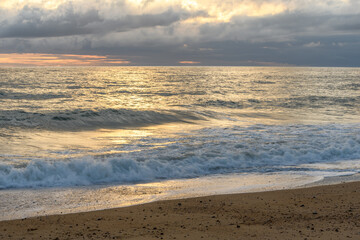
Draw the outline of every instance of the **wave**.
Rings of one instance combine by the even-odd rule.
[[[50,187],[86,186],[90,185],[107,184],[122,184],[157,181],[167,179],[176,179],[191,178],[213,174],[236,173],[244,173],[259,172],[264,173],[284,171],[319,171],[318,166],[310,164],[299,167],[291,166],[283,167],[279,165],[274,167],[266,166],[251,166],[256,164],[253,164],[239,161],[236,157],[231,159],[219,158],[210,160],[195,157],[191,157],[182,161],[163,161],[160,159],[156,160],[142,161],[118,158],[111,158],[104,160],[99,160],[91,158],[85,159],[75,159],[64,162],[49,162],[42,160],[36,160],[32,161],[23,168],[18,168],[10,165],[0,164],[0,189],[19,188]],[[328,163],[326,171],[333,171],[335,166],[336,171],[339,172],[346,170],[347,174],[351,170],[354,173],[360,171],[360,160],[353,161],[350,169],[344,160],[344,168],[341,167],[342,163]],[[240,158],[247,159],[248,161],[256,159],[256,156],[251,154],[245,154]]]
[[[138,110],[122,109],[83,110],[78,109],[78,110],[59,112],[30,112],[19,110],[0,111],[0,127],[8,127],[10,126],[17,127],[36,128],[52,130],[81,130],[88,129],[111,128],[118,128],[132,126],[141,126],[166,123],[171,122],[184,122],[205,119],[202,115],[194,112],[171,110],[173,111],[156,111],[146,110],[142,111]]]
[[[222,100],[211,100],[199,103],[196,105],[208,107],[210,106],[213,107],[223,108],[223,107],[235,109],[242,109],[249,108],[264,109],[276,107],[284,108],[289,109],[314,108],[327,108],[333,106],[337,107],[341,107],[351,109],[357,109],[360,104],[360,96],[350,97],[338,97],[316,96],[308,96],[304,97],[281,98],[275,99],[251,99],[251,98],[238,101]]]
[[[64,160],[32,160],[25,164],[14,165],[4,162],[0,164],[0,189],[15,188],[47,187],[62,186],[78,186],[100,184],[117,184],[156,181],[164,179],[173,179],[190,178],[214,174],[237,173],[264,173],[284,171],[319,171],[319,164],[327,164],[324,170],[338,172],[351,171],[355,173],[360,171],[360,129],[358,125],[341,126],[337,125],[319,126],[296,125],[292,126],[271,126],[258,125],[249,127],[217,128],[202,129],[190,136],[163,140],[172,143],[161,147],[142,150],[118,154],[107,154],[96,156],[86,156]],[[147,139],[148,144],[159,143],[159,139]]]
[[[303,97],[289,98],[284,100],[286,101],[277,101],[276,105],[281,107],[288,108],[301,108],[305,107],[318,108],[325,108],[331,106],[336,106],[352,108],[357,108],[360,104],[360,97],[339,97],[317,96],[308,96],[307,97]]]
[[[62,94],[52,94],[48,93],[44,94],[35,94],[16,92],[6,91],[0,91],[0,99],[22,100],[45,100],[61,98],[70,98],[70,96]]]

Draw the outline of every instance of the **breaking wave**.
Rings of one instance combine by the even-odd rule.
[[[325,171],[344,172],[360,172],[360,127],[356,125],[344,126],[335,125],[323,126],[298,125],[288,126],[276,126],[257,125],[250,127],[235,127],[231,128],[203,129],[196,133],[197,137],[187,136],[180,139],[165,139],[172,143],[159,148],[148,149],[119,154],[112,154],[97,156],[86,156],[64,160],[31,160],[27,163],[20,166],[0,163],[0,189],[17,188],[67,186],[78,186],[100,184],[128,183],[156,181],[164,179],[171,179],[190,178],[213,174],[259,172],[263,173],[285,171],[319,171],[321,162],[326,165]],[[154,142],[159,143],[159,139],[148,139],[149,143]],[[203,136],[200,142],[198,136]]]

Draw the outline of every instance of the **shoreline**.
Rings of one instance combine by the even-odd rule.
[[[207,176],[193,179],[168,180],[157,182],[142,183],[133,185],[117,185],[89,187],[63,188],[17,189],[2,192],[0,199],[2,206],[0,206],[0,221],[64,214],[78,213],[119,208],[155,202],[158,201],[182,199],[218,195],[252,193],[291,189],[354,181],[360,181],[360,174],[325,176],[322,179],[315,175],[311,175],[295,172],[292,174],[288,173],[256,174],[235,174]]]
[[[289,239],[322,238],[327,239],[360,238],[360,181],[336,184],[312,186],[292,189],[249,193],[229,194],[190,198],[159,201],[119,208],[60,215],[53,215],[6,221],[0,221],[0,239],[72,239],[76,238],[93,239],[191,239],[237,239],[241,238],[264,239]]]
[[[356,173],[351,175],[325,176],[321,179],[317,179],[318,177],[299,174],[295,175],[283,174],[264,174],[262,175],[244,174],[214,175],[209,177],[204,177],[191,179],[175,180],[167,180],[159,182],[142,183],[133,185],[117,185],[90,187],[66,188],[15,189],[3,192],[0,196],[1,203],[0,210],[0,222],[27,218],[66,214],[79,213],[128,207],[160,201],[183,199],[221,195],[252,193],[257,193],[280,190],[286,190],[336,184],[356,181],[360,181],[360,174]]]
[[[308,184],[306,184],[302,186],[299,187],[301,188],[306,188],[311,187],[324,186],[341,184],[355,182],[360,182],[360,173],[354,173],[356,174],[338,176],[324,177],[324,179]]]

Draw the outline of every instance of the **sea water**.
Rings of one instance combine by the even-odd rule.
[[[360,171],[360,68],[235,67],[40,67],[36,68],[0,68],[0,219],[9,219],[48,214],[75,212],[131,205],[157,200],[226,193],[261,191],[296,187],[318,181],[325,177],[355,175]]]

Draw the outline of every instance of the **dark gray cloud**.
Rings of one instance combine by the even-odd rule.
[[[297,37],[302,36],[328,36],[346,34],[360,34],[360,15],[317,15],[299,12],[287,12],[272,16],[266,16],[261,18],[255,17],[251,17],[237,16],[233,17],[230,23],[223,23],[215,24],[211,23],[205,24],[200,27],[200,34],[204,36],[204,38],[209,38],[214,34],[221,37],[225,40],[238,40],[270,42],[296,40]]]
[[[92,23],[102,21],[97,11],[95,10],[89,10],[84,13],[75,13],[71,7],[64,9],[59,13],[53,14],[55,12],[37,8],[32,8],[25,6],[13,20],[5,20],[0,23],[0,38],[18,38],[41,37],[48,37],[65,36],[83,34],[90,34],[93,30],[88,25]]]
[[[155,14],[149,14],[131,15],[127,14],[116,19],[107,19],[99,14],[99,11],[95,9],[90,9],[84,12],[75,12],[72,4],[62,5],[55,10],[47,10],[39,8],[24,6],[12,20],[3,20],[0,24],[0,38],[28,38],[51,37],[56,37],[91,34],[106,34],[110,32],[116,32],[129,31],[133,29],[160,26],[165,26],[170,25],[175,22],[193,17],[202,16],[206,16],[206,12],[200,11],[191,13],[185,10],[175,11],[170,8],[163,12]]]
[[[167,26],[179,21],[194,17],[202,16],[206,16],[206,12],[200,11],[193,13],[188,12],[183,10],[175,12],[173,9],[168,9],[167,11],[157,14],[127,15],[120,19],[112,20],[108,20],[100,22],[96,22],[89,25],[93,28],[93,33],[106,33],[116,31],[114,32],[119,32],[128,31],[139,28],[145,28],[159,26]]]
[[[333,19],[333,28],[336,30],[341,31],[345,31],[351,33],[360,34],[360,15],[358,14],[356,15],[352,15],[342,16],[335,19]]]

